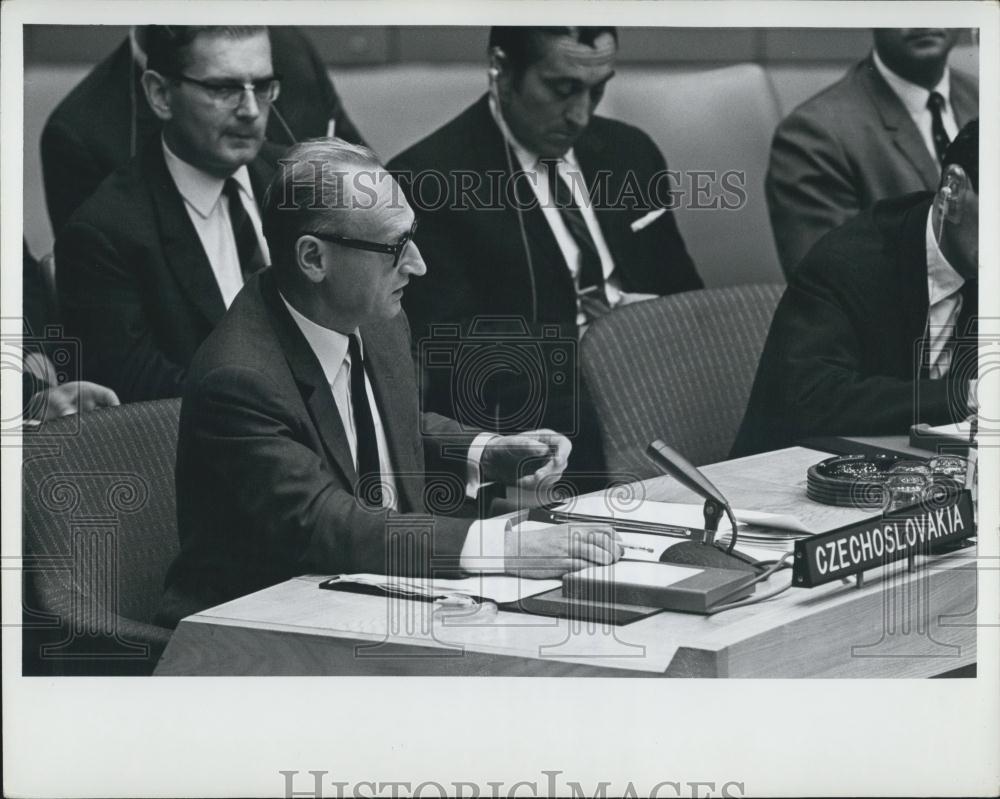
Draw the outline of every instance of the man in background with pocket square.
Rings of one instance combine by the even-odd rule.
[[[582,384],[548,379],[545,350],[555,329],[563,340],[576,341],[596,318],[628,302],[703,287],[673,218],[664,158],[649,136],[633,126],[593,115],[614,72],[618,46],[615,28],[546,28],[494,27],[489,38],[489,90],[466,111],[389,162],[420,220],[416,237],[428,266],[428,277],[406,295],[406,309],[413,327],[418,359],[421,346],[439,348],[442,329],[446,337],[457,329],[457,352],[450,375],[421,358],[425,379],[423,389],[426,406],[469,423],[491,415],[498,430],[524,417],[567,434],[574,440],[573,471],[597,472],[603,465],[595,420]],[[532,341],[540,348],[533,367],[503,356],[500,344],[493,348],[489,369],[465,362],[463,353],[482,354],[490,337],[522,356],[516,342]]]

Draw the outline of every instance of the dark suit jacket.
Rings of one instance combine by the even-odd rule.
[[[128,38],[115,51],[96,66],[56,107],[42,131],[41,154],[45,193],[52,227],[56,235],[72,214],[112,171],[126,164],[147,140],[156,140],[162,125],[148,106],[139,80],[142,72],[134,65]],[[290,26],[270,27],[274,71],[282,77],[281,95],[274,104],[298,140],[326,135],[328,119],[335,119],[337,136],[359,144],[362,140],[343,107],[317,52],[300,30]],[[273,112],[268,119],[267,138],[285,148],[293,142]]]
[[[428,335],[431,323],[460,323],[463,338],[468,339],[472,319],[501,316],[524,320],[533,341],[546,348],[549,340],[540,338],[539,324],[557,325],[563,339],[575,346],[577,335],[574,285],[558,246],[527,181],[512,182],[503,137],[490,113],[486,95],[455,118],[390,162],[420,220],[416,240],[427,266],[427,274],[409,285],[404,302],[417,342]],[[636,127],[596,116],[573,147],[594,200],[596,217],[615,261],[617,277],[624,291],[666,294],[703,287],[670,211],[637,233],[629,225],[660,205],[647,192],[652,177],[667,170],[664,158],[650,138]],[[482,391],[483,404],[499,402],[501,419],[523,419],[533,415],[517,413],[532,392],[524,373],[516,374],[518,364],[510,364],[491,385],[466,386],[465,392]],[[573,381],[558,384],[546,373],[542,400],[551,410],[539,421],[569,434],[576,423],[566,418],[587,404],[579,395],[566,394]],[[465,415],[455,402],[453,388],[429,378],[425,383],[425,406],[462,420]],[[420,173],[441,172],[449,185],[449,197],[439,198],[440,184]],[[531,261],[530,269],[515,204],[524,208],[523,220]],[[500,323],[480,324],[478,332],[497,331]],[[515,174],[522,174],[512,154]]]
[[[844,77],[797,108],[779,125],[773,140],[766,189],[771,221],[783,269],[787,276],[822,235],[883,199],[921,190],[936,190],[941,172],[904,105],[878,72],[870,56],[853,67]],[[970,77],[951,69],[950,100],[959,128],[978,115],[978,87]]]
[[[873,208],[822,238],[793,273],[772,322],[746,412],[732,452],[733,457],[789,446],[806,436],[905,434],[913,423],[944,424],[967,416],[967,380],[974,376],[974,361],[955,354],[953,364],[973,365],[972,369],[954,366],[945,378],[930,380],[917,346],[925,335],[929,308],[925,232],[932,194],[923,192],[879,202]],[[963,305],[962,317],[975,316],[974,303]]]
[[[83,378],[111,387],[123,402],[179,396],[184,373],[196,350],[226,310],[212,268],[165,163],[161,145],[144,148],[140,157],[108,178],[73,216],[56,239],[57,291],[66,334],[80,338]],[[280,149],[266,143],[258,157],[248,165],[252,185],[259,202],[272,175]]]
[[[161,621],[172,626],[185,615],[304,573],[349,572],[419,574],[456,570],[470,521],[425,514],[425,453],[433,469],[443,465],[439,445],[448,442],[464,453],[473,439],[450,420],[431,414],[420,415],[406,316],[361,328],[367,366],[397,475],[399,513],[367,510],[355,501],[357,476],[342,422],[320,364],[281,301],[271,270],[265,270],[252,278],[194,359],[186,382],[181,412],[176,471],[178,522],[182,551],[169,571]],[[413,541],[414,550],[392,549],[391,537]]]

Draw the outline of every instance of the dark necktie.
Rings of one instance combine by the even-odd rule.
[[[936,153],[939,163],[942,162],[946,151],[950,143],[950,138],[945,130],[942,117],[942,113],[945,103],[943,96],[937,92],[931,92],[927,102],[927,106],[930,110],[932,115],[932,136]]]
[[[263,265],[261,261],[261,255],[255,230],[240,197],[240,188],[238,182],[231,177],[224,182],[223,193],[228,200],[229,216],[237,249],[240,266],[244,279],[248,278]]]
[[[381,475],[377,442],[373,417],[369,403],[365,383],[365,370],[358,338],[356,334],[349,334],[349,340],[351,403],[355,426],[356,438],[357,470],[360,482],[364,483],[363,491],[359,492],[358,499],[371,507],[382,507]]]
[[[598,295],[603,295],[604,287],[604,280],[600,257],[593,239],[580,210],[573,198],[571,188],[557,172],[558,159],[540,159],[539,163],[544,164],[547,174],[550,193],[552,200],[558,209],[562,219],[579,250],[580,255],[579,262],[578,282],[580,292],[595,286]]]

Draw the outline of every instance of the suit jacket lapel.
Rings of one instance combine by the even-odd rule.
[[[167,168],[159,142],[151,142],[144,149],[142,155],[145,176],[158,218],[164,261],[175,274],[189,299],[213,325],[217,324],[226,310],[215,276],[196,231],[184,206],[184,202]]]
[[[921,177],[927,190],[936,189],[940,175],[938,166],[929,152],[919,131],[900,99],[880,75],[870,55],[859,67],[860,80],[895,147],[904,155]]]
[[[260,290],[271,316],[274,329],[293,375],[298,383],[313,423],[323,443],[329,461],[340,470],[347,484],[353,487],[357,484],[358,478],[346,433],[331,391],[318,360],[284,305],[270,270],[259,273]]]

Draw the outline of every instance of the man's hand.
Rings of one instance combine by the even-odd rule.
[[[483,452],[481,463],[484,481],[493,481],[528,489],[537,487],[544,481],[552,481],[558,479],[565,469],[572,445],[565,436],[548,429],[542,429],[513,435],[497,437],[489,442]]]
[[[504,567],[507,574],[535,579],[557,578],[567,572],[579,570],[594,565],[610,565],[621,557],[620,537],[610,526],[575,524],[552,525],[544,529],[521,531],[516,526],[506,532]]]
[[[45,390],[42,397],[36,397],[32,402],[33,406],[40,405],[41,421],[47,421],[51,419],[103,407],[118,406],[120,402],[114,391],[106,387],[86,381],[72,381]]]

